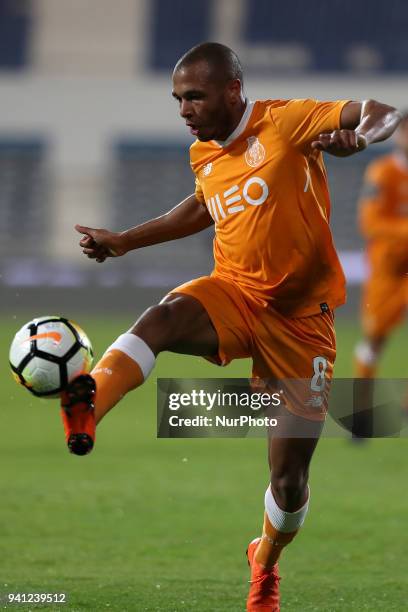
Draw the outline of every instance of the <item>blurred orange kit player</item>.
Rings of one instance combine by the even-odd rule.
[[[120,256],[131,250],[197,233],[208,227],[215,226],[214,251],[215,267],[212,274],[189,282],[171,291],[160,303],[149,308],[128,332],[120,336],[110,347],[90,375],[84,375],[70,383],[61,401],[67,442],[71,451],[82,455],[92,449],[96,424],[125,394],[143,383],[153,368],[156,356],[163,350],[203,356],[223,365],[236,358],[253,357],[253,378],[266,379],[307,379],[312,401],[289,403],[286,416],[291,422],[312,424],[315,435],[302,438],[290,435],[268,439],[270,478],[264,498],[263,534],[249,544],[247,554],[251,570],[247,612],[279,611],[279,581],[277,560],[284,547],[293,540],[305,520],[309,503],[308,470],[325,415],[324,385],[332,375],[335,353],[333,309],[345,301],[345,282],[329,229],[330,204],[322,151],[339,156],[351,155],[392,134],[400,118],[397,110],[377,102],[318,102],[310,99],[249,101],[244,94],[242,68],[234,51],[218,43],[204,43],[190,50],[177,62],[173,74],[173,96],[178,102],[181,116],[197,140],[190,148],[191,165],[196,179],[196,191],[166,214],[119,234],[77,225],[77,230],[84,235],[80,243],[86,255],[102,263],[108,256]]]
[[[361,308],[364,338],[357,346],[355,352],[356,376],[370,378],[376,376],[379,356],[390,333],[400,323],[406,312],[408,304],[408,114],[404,114],[402,121],[394,136],[396,147],[392,153],[375,160],[367,167],[359,214],[360,227],[367,244],[366,255],[369,268],[369,276],[363,287]]]

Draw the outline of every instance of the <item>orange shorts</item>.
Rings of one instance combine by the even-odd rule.
[[[388,335],[392,330],[402,319],[405,314],[408,304],[408,278],[404,278],[398,275],[384,274],[373,274],[364,286],[362,296],[362,323],[365,334],[370,337],[382,337]]]
[[[269,381],[280,379],[303,380],[309,391],[307,401],[296,401],[287,406],[290,411],[302,417],[314,420],[323,420],[327,411],[327,389],[332,377],[336,351],[333,313],[329,312],[298,318],[287,318],[270,307],[263,307],[250,300],[242,293],[237,285],[212,276],[199,278],[182,285],[171,292],[187,294],[197,299],[206,310],[218,335],[219,343],[218,356],[209,359],[221,365],[226,365],[234,359],[251,357],[253,362],[252,377]]]

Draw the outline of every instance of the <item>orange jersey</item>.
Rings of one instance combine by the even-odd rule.
[[[360,207],[360,228],[368,243],[368,254],[369,262],[373,270],[404,275],[408,273],[408,163],[394,154],[390,154],[377,159],[369,165],[366,171],[364,187]]]
[[[345,278],[335,250],[329,225],[330,203],[326,172],[321,153],[311,149],[311,142],[322,132],[328,132],[339,128],[341,111],[347,101],[327,102],[307,100],[268,100],[249,103],[240,123],[232,135],[224,143],[195,141],[190,150],[191,165],[196,177],[196,198],[206,205],[215,223],[214,256],[215,261],[214,276],[237,284],[249,298],[263,305],[271,305],[280,312],[291,317],[299,317],[319,312],[327,306],[332,309],[345,302]]]

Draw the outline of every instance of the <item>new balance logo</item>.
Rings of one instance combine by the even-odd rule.
[[[264,180],[259,177],[252,177],[246,181],[241,193],[239,186],[235,185],[225,191],[222,195],[223,201],[218,193],[207,200],[207,206],[211,216],[216,223],[223,219],[228,215],[234,214],[245,210],[245,205],[257,206],[261,205],[267,200],[269,193],[268,185]],[[257,186],[256,194],[250,189],[253,185]],[[262,190],[259,195],[259,188]]]
[[[203,168],[203,174],[204,176],[208,176],[211,173],[212,169],[212,162],[208,162]]]
[[[101,367],[93,370],[92,374],[96,374],[101,373],[111,376],[113,373],[112,369],[105,367]]]

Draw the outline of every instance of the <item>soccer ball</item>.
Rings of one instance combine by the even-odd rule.
[[[90,341],[84,332],[76,323],[59,316],[44,316],[33,320],[25,324],[16,334],[10,347],[9,360],[13,375],[17,382],[25,387],[33,394],[38,397],[49,398],[56,397],[66,386],[71,380],[81,373],[90,371],[93,360],[93,351]]]

